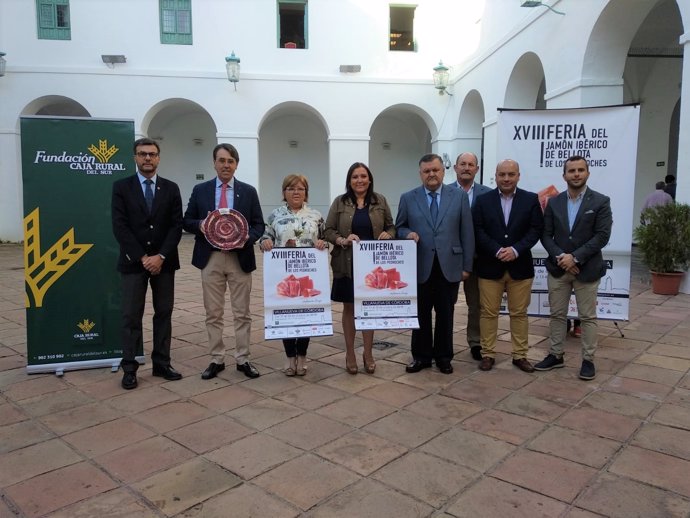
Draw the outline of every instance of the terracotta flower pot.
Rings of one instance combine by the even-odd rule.
[[[652,283],[652,290],[654,294],[669,295],[677,295],[679,292],[679,287],[684,275],[684,272],[678,272],[660,273],[651,271]]]

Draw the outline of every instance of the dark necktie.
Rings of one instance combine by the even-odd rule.
[[[437,192],[433,191],[429,191],[429,195],[431,198],[430,211],[432,222],[435,226],[436,224],[438,215]]]
[[[152,187],[153,182],[151,179],[147,179],[144,181],[145,185],[145,192],[144,194],[146,203],[149,213],[151,212],[154,198],[154,195]]]

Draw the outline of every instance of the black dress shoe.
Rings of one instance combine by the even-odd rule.
[[[152,375],[158,377],[162,377],[166,380],[170,380],[170,381],[182,379],[182,375],[169,365],[162,367],[153,367],[152,371]]]
[[[410,363],[406,367],[406,372],[411,373],[415,373],[427,368],[431,367],[431,362],[424,362],[415,359]]]
[[[482,359],[481,350],[481,346],[473,346],[470,348],[470,352],[473,359],[477,361],[481,361]]]
[[[136,373],[132,372],[125,372],[122,381],[122,387],[127,390],[130,390],[136,388],[138,384],[137,380]]]
[[[260,376],[259,371],[248,361],[243,364],[237,364],[237,370],[244,373],[246,377],[252,378],[256,378]]]
[[[212,379],[217,376],[217,374],[225,369],[225,363],[219,363],[211,362],[205,372],[204,370],[201,376],[204,380]]]
[[[453,369],[452,365],[450,361],[442,361],[436,363],[441,373],[446,374],[451,374],[453,373]]]

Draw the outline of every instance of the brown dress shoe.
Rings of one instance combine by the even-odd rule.
[[[490,371],[493,367],[495,363],[495,359],[490,357],[484,356],[481,361],[479,365],[479,369],[483,371]]]
[[[513,358],[512,363],[521,370],[525,372],[530,373],[534,372],[534,368],[529,361],[525,358],[520,358],[522,359],[514,359]]]

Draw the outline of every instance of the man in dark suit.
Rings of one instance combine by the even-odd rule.
[[[596,374],[593,359],[597,344],[596,300],[600,279],[606,274],[606,265],[603,260],[602,249],[608,244],[612,227],[612,214],[609,197],[589,189],[586,184],[590,174],[588,164],[582,156],[574,155],[567,159],[564,165],[563,177],[567,184],[567,191],[549,200],[544,213],[544,230],[541,241],[548,254],[547,261],[550,317],[550,351],[546,358],[534,366],[536,370],[545,371],[564,366],[564,345],[568,304],[574,290],[582,332],[582,362],[579,378],[586,380],[594,379]]]
[[[236,179],[234,175],[239,163],[239,155],[235,147],[227,143],[217,144],[213,151],[213,160],[217,178],[197,185],[193,189],[184,217],[183,226],[185,230],[195,234],[192,264],[201,270],[203,297],[206,314],[206,327],[209,339],[209,348],[212,361],[202,375],[202,379],[212,379],[225,368],[226,347],[223,340],[225,297],[226,287],[231,293],[230,299],[234,317],[236,369],[252,379],[260,375],[258,371],[249,361],[249,352],[251,325],[251,315],[249,306],[253,272],[256,266],[253,244],[263,235],[265,226],[261,208],[255,188]],[[199,226],[209,213],[220,208],[233,209],[243,214],[249,224],[249,237],[242,247],[231,251],[223,251],[213,247],[207,240]]]
[[[527,359],[528,346],[528,320],[527,311],[531,298],[531,291],[534,274],[531,249],[540,239],[543,228],[543,217],[537,194],[517,188],[520,177],[519,164],[513,160],[507,159],[499,162],[496,168],[496,177],[497,188],[479,198],[473,209],[473,217],[477,252],[476,271],[479,280],[481,351],[482,358],[479,368],[484,371],[491,370],[495,362],[495,344],[497,337],[499,311],[504,291],[506,291],[510,322],[513,364],[525,372],[533,372],[534,368]]]
[[[419,168],[422,185],[401,195],[396,222],[398,237],[405,239],[413,239],[417,244],[417,293],[419,329],[413,330],[411,342],[412,362],[406,366],[406,372],[413,373],[431,367],[432,359],[443,374],[452,374],[453,345],[452,340],[454,307],[457,300],[460,282],[468,277],[471,271],[474,252],[474,238],[469,200],[465,192],[453,185],[443,185],[444,169],[442,158],[434,153],[421,157]],[[432,337],[432,308],[437,313]]]
[[[152,374],[168,380],[179,380],[182,376],[170,366],[171,319],[174,303],[174,283],[175,271],[180,268],[177,247],[182,233],[182,205],[179,187],[173,182],[157,176],[157,170],[160,160],[160,147],[154,140],[143,138],[134,142],[134,156],[138,173],[114,182],[112,194],[112,222],[114,235],[120,247],[117,269],[121,274],[122,296],[122,337],[123,357],[121,363],[124,374],[122,381],[123,389],[134,389],[137,385],[137,368],[136,351],[143,346],[142,322],[148,283],[151,285],[154,311],[153,328]]]
[[[475,262],[472,273],[463,283],[463,289],[468,310],[468,322],[466,332],[466,337],[473,359],[478,361],[482,360],[480,338],[480,321],[478,277],[476,275],[476,253]],[[493,190],[488,186],[475,182],[475,178],[479,169],[477,156],[469,151],[458,155],[454,168],[457,180],[453,182],[467,193],[471,208],[473,208],[478,197]]]

